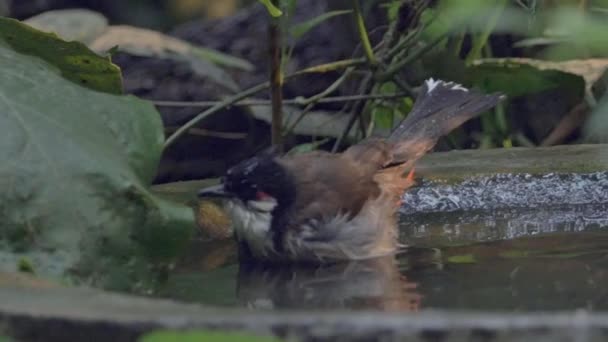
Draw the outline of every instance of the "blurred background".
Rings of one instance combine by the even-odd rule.
[[[113,23],[121,23],[161,30],[167,30],[180,23],[193,19],[220,18],[234,14],[240,7],[249,5],[255,1],[249,0],[128,0],[124,1],[84,0],[1,0],[0,5],[4,12],[15,18],[24,19],[49,10],[71,8],[88,8],[102,13]]]
[[[393,125],[406,116],[415,97],[416,88],[426,77],[440,78],[483,89],[485,92],[502,91],[509,98],[494,110],[469,123],[441,141],[436,150],[554,146],[559,144],[595,143],[608,141],[608,106],[606,96],[606,67],[608,67],[608,0],[500,0],[431,1],[431,0],[361,0],[366,32],[380,61],[380,66],[359,65],[345,77],[345,69],[329,69],[327,72],[308,74],[290,79],[284,85],[286,121],[284,127],[287,148],[339,150],[369,135],[387,133]],[[86,40],[98,50],[112,50],[112,60],[122,68],[125,91],[156,102],[168,136],[206,107],[163,103],[163,101],[217,101],[268,80],[270,65],[268,60],[268,24],[272,21],[265,7],[256,0],[0,0],[0,13],[20,20],[31,20],[56,32],[58,23],[66,23],[71,18],[70,38]],[[270,144],[270,109],[264,102],[251,106],[232,106],[205,119],[164,152],[156,183],[220,176],[226,168]],[[285,76],[306,68],[364,56],[361,37],[353,20],[351,0],[282,0],[281,8],[285,14],[280,18]],[[305,101],[319,94],[332,97],[345,95],[386,96],[362,101]],[[98,29],[88,30],[90,22],[76,20],[95,13],[104,23]],[[88,9],[68,17],[64,12],[48,12],[67,9]],[[161,36],[149,36],[150,31],[132,31],[134,27],[164,34]],[[255,98],[264,101],[269,97],[267,92],[260,92]],[[47,13],[63,13],[52,18]]]

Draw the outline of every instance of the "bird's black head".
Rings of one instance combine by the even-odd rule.
[[[273,158],[266,156],[257,156],[246,160],[230,168],[222,179],[221,184],[217,186],[203,189],[199,193],[199,197],[224,197],[240,199],[244,203],[255,203],[275,201],[277,205],[285,207],[291,203],[295,197],[295,185],[287,169]]]

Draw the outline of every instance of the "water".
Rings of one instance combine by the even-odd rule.
[[[501,176],[474,179],[458,185],[425,183],[404,196],[406,203],[401,212],[401,240],[413,246],[395,257],[317,267],[239,267],[236,261],[236,250],[233,243],[199,242],[156,291],[156,295],[190,302],[265,310],[297,309],[316,310],[354,310],[415,311],[428,309],[478,310],[515,312],[584,309],[589,310],[608,310],[608,178],[604,172],[585,175]]]

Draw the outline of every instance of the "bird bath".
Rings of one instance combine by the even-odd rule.
[[[418,168],[421,179],[418,186],[405,193],[400,222],[400,240],[411,247],[393,258],[318,267],[237,266],[235,246],[231,243],[199,242],[192,247],[193,253],[170,274],[165,285],[157,290],[157,295],[189,302],[266,310],[295,309],[319,310],[336,309],[361,310],[417,311],[431,308],[512,312],[564,310],[608,310],[608,229],[608,173],[599,170],[606,167],[604,150],[591,146],[575,146],[556,149],[521,150],[468,151],[434,154],[422,161]],[[496,173],[510,166],[512,173]]]
[[[375,310],[405,312],[436,309],[513,312],[571,310],[583,309],[595,311],[608,309],[608,231],[603,230],[608,224],[607,207],[602,203],[548,208],[520,208],[409,214],[402,218],[402,239],[413,246],[394,257],[319,267],[237,266],[234,245],[228,242],[216,249],[209,243],[201,242],[192,249],[207,251],[188,258],[170,274],[164,287],[158,289],[157,295],[182,301],[241,308],[267,310],[303,309],[308,310]]]
[[[608,309],[608,171],[608,148],[604,145],[592,146],[572,146],[549,149],[522,149],[439,153],[428,156],[418,165],[419,185],[405,194],[401,215],[400,239],[410,247],[394,257],[314,267],[238,266],[234,242],[197,239],[182,259],[145,294],[174,301],[111,294],[97,290],[65,288],[49,290],[20,286],[10,289],[0,286],[0,321],[20,322],[21,332],[52,330],[54,322],[67,322],[77,327],[85,325],[96,335],[94,322],[100,322],[99,329],[112,326],[117,335],[103,335],[119,340],[121,336],[135,336],[154,327],[177,328],[202,327],[238,329],[308,339],[358,338],[395,339],[414,336],[418,340],[448,340],[476,336],[484,340],[514,340],[522,338],[551,341],[558,336],[564,340],[590,341],[603,339],[608,329],[608,317],[602,313]],[[186,183],[158,187],[157,191],[190,198],[200,184]],[[13,299],[20,296],[29,299],[23,304]]]

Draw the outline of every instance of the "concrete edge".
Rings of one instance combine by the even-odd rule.
[[[608,313],[573,312],[516,314],[509,313],[430,311],[404,314],[381,312],[336,312],[254,311],[205,307],[199,305],[178,303],[170,300],[151,299],[80,288],[29,289],[0,287],[0,330],[20,341],[133,341],[146,332],[158,329],[188,329],[235,330],[304,341],[360,340],[371,341],[390,341],[407,339],[413,341],[454,341],[458,340],[505,341],[527,339],[539,341],[551,341],[559,337],[559,341],[599,341],[608,338]]]

